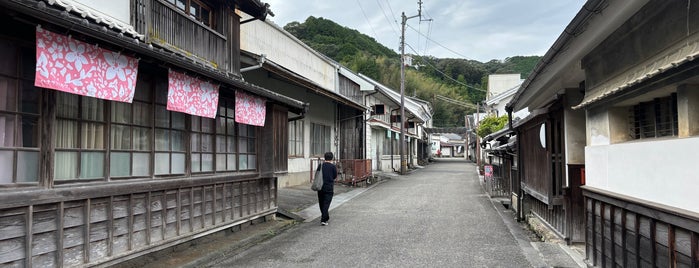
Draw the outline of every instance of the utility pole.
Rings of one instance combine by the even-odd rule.
[[[400,146],[399,148],[400,152],[400,163],[401,161],[400,174],[406,174],[407,162],[406,163],[405,124],[405,110],[404,106],[405,102],[405,38],[405,32],[406,24],[407,20],[417,17],[421,17],[421,11],[422,1],[420,0],[418,2],[419,5],[418,14],[410,17],[406,17],[405,12],[401,13],[402,20],[400,48],[401,52],[401,70],[400,93],[401,97],[400,120],[400,140],[399,138]]]

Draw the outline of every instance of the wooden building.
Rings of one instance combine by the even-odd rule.
[[[579,183],[584,197],[582,211],[586,260],[590,267],[699,267],[699,210],[695,169],[699,144],[699,113],[696,108],[699,103],[699,7],[688,1],[648,1],[590,0],[585,4],[527,79],[510,104],[510,108],[530,107],[537,110],[528,122],[519,126],[522,185],[537,189],[553,189],[553,198],[541,209],[556,214],[557,199],[568,205],[576,196],[575,185]],[[572,219],[553,215],[552,219],[544,218],[555,229],[561,230],[557,222]],[[530,196],[542,202],[552,195]],[[525,151],[534,154],[533,159],[523,160]],[[582,221],[574,210],[572,221]],[[559,174],[565,174],[561,183]]]
[[[149,0],[101,1],[64,0],[58,1],[8,0],[0,2],[0,51],[3,61],[0,73],[0,235],[0,265],[11,267],[47,267],[109,265],[273,214],[277,208],[275,174],[285,170],[287,141],[278,134],[287,132],[289,112],[300,115],[307,110],[307,104],[241,80],[240,71],[239,32],[241,11],[263,20],[268,6],[256,0],[212,1]]]

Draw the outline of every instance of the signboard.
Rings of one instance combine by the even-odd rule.
[[[485,165],[484,168],[484,173],[485,177],[492,177],[493,175],[493,166],[491,165]]]

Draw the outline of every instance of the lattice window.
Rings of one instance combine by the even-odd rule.
[[[678,122],[677,99],[676,92],[667,97],[656,98],[648,102],[642,102],[629,108],[630,136],[634,139],[644,139],[678,135]]]
[[[303,151],[304,129],[304,122],[301,120],[297,120],[295,121],[289,122],[289,151],[288,153],[290,157],[303,157]]]

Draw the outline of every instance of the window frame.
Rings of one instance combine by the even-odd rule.
[[[667,137],[678,137],[679,132],[677,94],[673,93],[668,96],[656,98],[652,100],[633,105],[628,108],[629,120],[629,138],[632,140],[639,140],[660,138]]]
[[[332,130],[331,126],[326,125],[319,123],[311,122],[310,145],[310,153],[311,157],[322,157],[325,152],[331,151],[332,139]],[[327,138],[321,140],[316,138],[316,136],[327,137]],[[316,133],[319,126],[322,133]]]
[[[200,23],[209,28],[214,29],[215,27],[215,19],[214,9],[208,4],[202,1],[198,0],[160,0],[172,7],[176,10],[180,12],[184,15]],[[208,20],[204,21],[200,15],[192,15],[191,12],[192,6],[192,2],[199,6],[200,10],[198,11],[201,15],[201,9],[204,9],[208,11]],[[176,4],[180,1],[182,1],[185,7],[180,7]]]
[[[300,158],[304,157],[304,142],[305,138],[304,136],[305,128],[305,124],[303,120],[296,120],[288,123],[289,125],[288,153],[288,158]]]
[[[0,144],[0,152],[10,152],[12,169],[8,183],[0,182],[0,187],[27,186],[37,186],[44,180],[38,168],[34,169],[35,173],[35,178],[31,181],[18,181],[20,173],[19,162],[21,153],[32,153],[36,155],[37,162],[36,166],[41,164],[42,141],[41,136],[44,112],[41,105],[44,98],[42,90],[34,86],[34,81],[35,53],[32,44],[27,44],[3,38],[0,42],[10,44],[5,48],[4,52],[15,56],[5,58],[4,60],[11,63],[4,67],[10,67],[6,70],[0,70],[0,78],[8,81],[8,85],[12,83],[11,87],[6,88],[5,93],[14,93],[12,107],[0,110],[0,115],[13,119],[12,126],[12,144],[7,146]],[[31,119],[32,123],[34,123],[32,144],[25,146],[25,142],[23,138],[26,135],[24,125],[27,118]],[[24,105],[26,100],[34,100],[28,103],[36,105],[35,112],[24,110]],[[27,94],[27,90],[33,91],[32,98],[24,100],[24,96],[32,96]],[[7,95],[0,101],[8,101]]]

